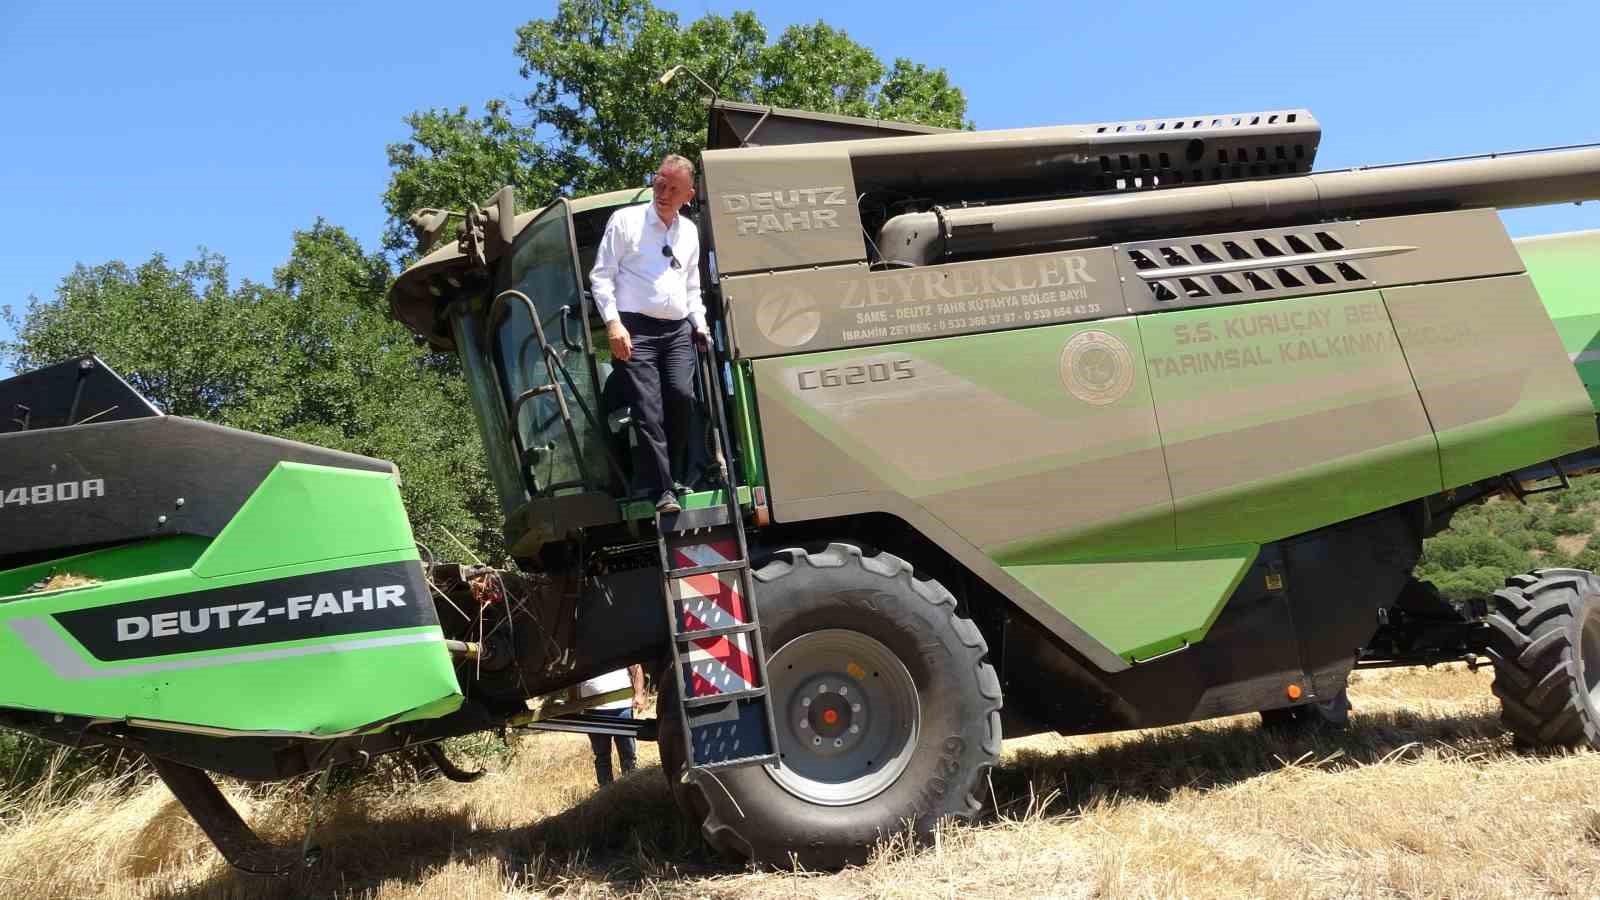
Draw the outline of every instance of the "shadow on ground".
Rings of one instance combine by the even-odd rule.
[[[292,898],[358,894],[391,879],[418,884],[451,862],[475,866],[495,860],[503,881],[525,889],[547,889],[579,879],[627,892],[648,880],[726,873],[729,868],[711,858],[698,837],[678,815],[658,766],[639,771],[593,794],[570,809],[526,827],[483,827],[465,810],[424,809],[406,813],[388,812],[379,820],[370,819],[360,798],[343,799],[316,831],[323,852],[318,865],[280,877],[252,875],[219,864],[212,878],[188,889],[158,896],[188,900],[221,897],[252,898]],[[256,822],[258,830],[278,846],[298,846],[302,835],[292,830],[304,824],[303,812],[295,814],[296,822],[282,827]],[[526,790],[523,784],[507,781],[507,790]]]
[[[574,882],[603,883],[620,892],[636,891],[652,881],[733,873],[739,869],[710,857],[696,834],[679,818],[658,767],[640,771],[594,794],[567,811],[524,828],[481,828],[463,811],[425,810],[372,822],[358,802],[345,801],[319,831],[325,850],[319,866],[281,878],[255,876],[220,867],[212,879],[171,897],[302,897],[357,893],[389,880],[417,883],[449,863],[477,864],[496,859],[505,882],[526,890],[557,890]],[[1396,711],[1358,715],[1346,731],[1291,735],[1264,731],[1250,718],[1223,725],[1190,726],[1143,733],[1093,749],[1021,750],[992,773],[989,817],[1069,814],[1096,800],[1114,797],[1163,801],[1179,789],[1212,790],[1275,771],[1293,762],[1316,763],[1325,770],[1370,764],[1428,747],[1461,756],[1469,765],[1517,753],[1491,712],[1444,715]],[[281,828],[276,841],[294,844],[296,836]]]
[[[1346,730],[1292,734],[1263,729],[1252,715],[1224,725],[1190,725],[1142,733],[1090,750],[1041,752],[1025,749],[1012,754],[991,776],[992,794],[988,800],[1000,815],[1018,817],[1033,812],[1048,814],[1072,813],[1097,800],[1115,797],[1162,802],[1179,789],[1205,790],[1223,787],[1281,769],[1290,763],[1316,764],[1325,771],[1367,765],[1429,747],[1465,757],[1487,760],[1517,754],[1494,712],[1435,714],[1404,711],[1385,711],[1356,715]]]

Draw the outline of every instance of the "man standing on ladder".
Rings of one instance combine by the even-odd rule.
[[[606,326],[610,349],[620,371],[648,457],[645,472],[634,472],[634,486],[648,488],[659,512],[679,512],[671,463],[673,448],[686,449],[692,403],[696,348],[710,345],[699,274],[700,245],[696,226],[678,213],[693,196],[694,164],[680,155],[664,157],[654,177],[652,203],[622,208],[610,216],[591,273],[592,296]]]

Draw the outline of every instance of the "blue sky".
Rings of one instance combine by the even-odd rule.
[[[411,111],[516,96],[524,89],[511,51],[517,24],[552,13],[554,2],[457,4],[359,1],[330,3],[48,3],[0,1],[0,221],[12,237],[0,249],[0,304],[22,305],[31,293],[47,298],[75,262],[143,261],[155,252],[186,260],[200,244],[229,258],[234,276],[265,279],[288,251],[291,231],[325,217],[375,247],[383,225],[380,195],[387,179],[384,145],[407,137],[402,118]],[[685,17],[754,7],[774,36],[784,25],[824,18],[888,60],[900,55],[946,68],[969,97],[969,115],[981,128],[1309,107],[1324,126],[1319,168],[1600,140],[1600,2],[1504,2],[1176,3],[874,3],[818,1],[801,3],[665,2]],[[1600,203],[1506,213],[1514,235],[1600,227]]]

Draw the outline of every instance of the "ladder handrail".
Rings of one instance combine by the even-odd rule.
[[[519,445],[523,442],[518,429],[518,416],[525,401],[543,393],[552,392],[556,395],[559,412],[573,450],[573,455],[585,488],[591,483],[584,458],[583,447],[577,436],[565,395],[556,379],[557,371],[565,379],[584,416],[597,436],[603,434],[601,425],[582,396],[564,363],[551,347],[544,334],[537,307],[527,295],[517,289],[508,289],[497,295],[491,306],[486,320],[491,328],[497,328],[497,315],[508,301],[519,300],[524,305],[533,329],[533,336],[539,344],[549,380],[547,384],[534,386],[521,393],[510,406],[512,435]],[[602,441],[601,445],[611,472],[621,484],[626,482],[620,464],[608,445]],[[548,493],[554,485],[546,487],[542,493]],[[525,454],[528,448],[520,447]]]
[[[725,502],[729,525],[735,536],[739,557],[745,564],[740,576],[742,590],[753,622],[759,622],[754,580],[742,511],[739,504],[737,468],[733,464],[734,455],[727,418],[721,373],[713,345],[697,347],[697,366],[703,370],[703,378],[708,384],[708,402],[713,408],[713,418],[720,454],[719,474],[726,492]],[[749,631],[753,651],[761,678],[761,688],[767,691],[767,699],[763,705],[768,733],[771,737],[773,754],[777,754],[778,731],[771,692],[764,641],[760,626]],[[687,761],[693,764],[693,748],[691,744]],[[686,723],[685,738],[689,730]]]
[[[697,347],[697,367],[702,370],[702,380],[706,383],[708,396],[707,401],[713,408],[713,426],[717,435],[717,445],[721,458],[719,462],[719,475],[728,493],[726,500],[728,514],[737,524],[736,530],[741,558],[748,559],[748,550],[737,495],[738,477],[733,462],[734,456],[730,431],[728,427],[724,393],[720,370],[712,346]]]

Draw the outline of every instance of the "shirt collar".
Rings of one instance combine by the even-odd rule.
[[[654,221],[657,225],[670,234],[673,226],[677,224],[677,219],[682,217],[681,211],[674,221],[672,227],[663,222],[653,204],[646,204],[646,210],[647,222]]]

